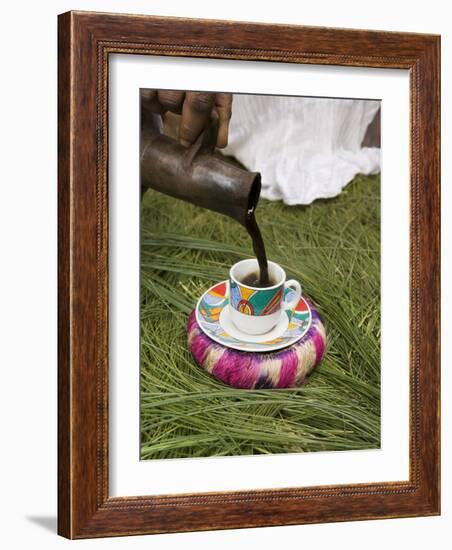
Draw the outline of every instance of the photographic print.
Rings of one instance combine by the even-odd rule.
[[[141,203],[140,239],[141,303],[140,460],[379,449],[380,445],[380,100],[368,99],[277,96],[179,90],[140,89],[140,157]]]
[[[58,532],[68,539],[436,515],[440,513],[440,300],[440,95],[440,36],[426,34],[68,11],[59,16],[58,106]]]

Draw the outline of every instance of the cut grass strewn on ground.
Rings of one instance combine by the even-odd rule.
[[[188,314],[202,293],[214,283],[227,278],[229,267],[240,259],[253,256],[250,240],[245,230],[237,223],[227,218],[152,191],[145,193],[142,205],[141,246],[141,459],[152,459],[379,448],[380,442],[380,178],[359,176],[335,199],[317,201],[310,206],[288,207],[279,202],[260,201],[257,211],[257,219],[263,234],[269,259],[281,263],[290,278],[296,278],[301,282],[304,293],[313,299],[326,325],[329,343],[326,357],[304,387],[292,390],[235,390],[214,379],[196,365],[187,349],[185,328]]]

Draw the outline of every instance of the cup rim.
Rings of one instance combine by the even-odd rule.
[[[229,271],[229,278],[237,284],[243,287],[250,289],[259,291],[270,290],[275,289],[283,284],[286,280],[286,273],[284,269],[280,265],[275,262],[268,260],[268,264],[276,267],[280,271],[281,275],[279,282],[271,286],[265,287],[256,287],[245,284],[238,280],[233,274],[233,270],[239,265],[245,263],[252,262],[258,264],[257,258],[249,258],[247,259],[241,260],[232,265]]]

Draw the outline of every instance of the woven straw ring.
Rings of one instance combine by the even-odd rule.
[[[289,388],[301,385],[321,360],[325,352],[326,342],[326,335],[324,326],[315,307],[310,303],[312,314],[312,323],[307,333],[297,342],[289,347],[273,352],[254,353],[231,349],[216,343],[203,333],[197,322],[194,310],[189,316],[187,326],[188,344],[191,352],[198,365],[219,380],[233,387],[247,389],[280,388]]]

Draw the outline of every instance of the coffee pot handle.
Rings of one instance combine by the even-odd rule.
[[[205,153],[210,154],[214,152],[217,140],[219,125],[218,116],[211,115],[205,127],[194,143],[186,149],[184,162],[189,166],[198,154]]]

